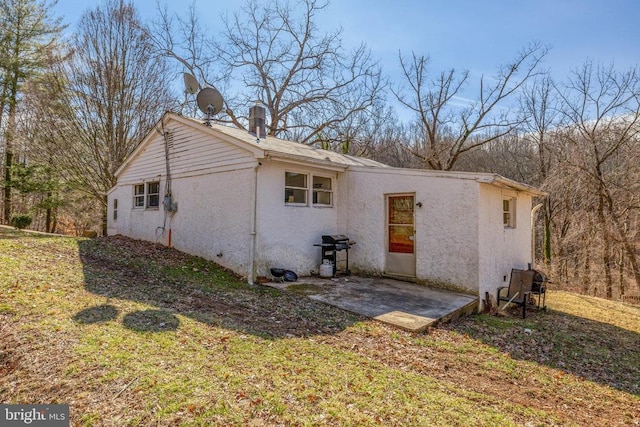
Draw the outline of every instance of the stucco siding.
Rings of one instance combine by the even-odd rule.
[[[248,250],[251,240],[251,203],[253,191],[252,182],[254,174],[253,168],[216,173],[209,175],[174,179],[172,188],[174,199],[178,204],[178,210],[166,225],[172,229],[172,245],[179,250],[213,260],[225,267],[245,276],[248,271]]]
[[[337,227],[337,212],[341,202],[334,187],[340,185],[337,172],[301,165],[269,160],[264,160],[258,170],[257,226],[256,255],[256,275],[270,277],[269,268],[274,267],[286,268],[302,276],[318,272],[321,258],[320,248],[312,245],[320,243],[322,234],[335,234],[339,231]],[[308,196],[308,206],[297,206],[287,205],[284,200],[285,188],[285,175],[287,171],[307,174],[310,181],[313,175],[333,178],[333,206],[329,207],[313,206],[311,190]]]
[[[157,242],[156,228],[163,223],[164,212],[161,207],[148,209],[138,208],[133,208],[133,185],[123,184],[119,184],[115,188],[108,196],[108,235],[121,234],[137,239]],[[113,220],[113,200],[118,199],[118,209],[117,220]],[[160,180],[161,193],[166,181],[158,177],[154,177],[154,180]]]
[[[485,184],[480,184],[480,196],[479,213],[480,217],[479,242],[480,263],[479,267],[480,285],[479,294],[482,300],[487,291],[495,304],[496,291],[499,286],[508,286],[511,268],[526,269],[530,261],[531,241],[530,215],[532,198],[529,194],[508,190]],[[515,216],[516,222],[514,229],[503,226],[503,210],[502,203],[504,198],[516,198]]]
[[[347,170],[346,181],[341,188],[341,197],[347,200],[339,212],[339,224],[357,243],[349,255],[354,268],[363,272],[377,274],[384,273],[386,258],[386,194],[415,193],[415,203],[421,203],[422,207],[415,206],[416,278],[464,288],[474,291],[478,290],[478,236],[478,215],[477,211],[478,197],[477,183],[473,180],[453,179],[425,176],[418,171],[401,171],[387,172],[360,170]]]

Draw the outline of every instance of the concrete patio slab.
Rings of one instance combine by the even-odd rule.
[[[477,310],[478,298],[473,296],[388,278],[351,276],[329,279],[314,277],[304,277],[295,282],[271,282],[264,284],[284,290],[288,289],[300,291],[310,298],[414,332],[420,332],[440,321],[451,320]]]

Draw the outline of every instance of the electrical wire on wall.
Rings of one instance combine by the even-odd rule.
[[[163,203],[164,207],[163,224],[156,228],[156,244],[159,239],[165,236],[167,232],[167,221],[169,221],[169,226],[168,233],[169,233],[167,246],[171,247],[171,221],[176,211],[176,205],[173,200],[172,191],[172,179],[170,165],[170,150],[173,146],[173,136],[171,131],[165,129],[163,120],[160,124],[161,128],[155,127],[156,131],[163,137],[164,144],[166,173],[165,188]]]

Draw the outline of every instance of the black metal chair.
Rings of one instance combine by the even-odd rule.
[[[512,269],[509,285],[508,287],[499,287],[497,290],[497,303],[499,308],[501,301],[506,302],[507,304],[514,304],[522,306],[522,317],[526,318],[526,307],[531,297],[535,271],[533,270],[526,270]],[[504,293],[504,289],[508,289],[505,295]],[[544,289],[542,289],[542,293],[544,293]]]

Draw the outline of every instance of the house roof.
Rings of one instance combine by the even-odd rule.
[[[251,134],[245,130],[234,127],[217,124],[211,124],[211,131],[222,133],[263,152],[265,157],[271,157],[303,160],[322,163],[329,163],[342,166],[386,167],[390,167],[386,164],[366,158],[343,154],[332,151],[317,148],[309,145],[270,136],[257,140],[256,136]],[[204,127],[201,120],[180,116],[178,116],[192,122]],[[173,116],[177,116],[173,113],[168,113]]]
[[[536,196],[548,195],[532,186],[508,179],[497,174],[423,170],[392,167],[383,163],[361,157],[348,155],[321,149],[297,142],[271,137],[258,139],[253,135],[244,130],[233,127],[216,124],[205,126],[201,120],[187,117],[168,111],[159,122],[166,124],[172,120],[203,131],[249,151],[257,158],[272,158],[280,160],[310,163],[323,167],[336,168],[341,171],[350,168],[361,170],[374,170],[384,173],[404,173],[460,179],[467,179],[508,189],[527,192]],[[123,163],[114,174],[118,176],[131,163],[151,140],[155,134],[155,130],[151,130],[134,151]]]
[[[469,180],[484,184],[492,185],[501,188],[521,192],[525,192],[535,196],[545,197],[549,194],[540,190],[533,186],[512,180],[495,173],[452,171],[433,170],[421,169],[386,167],[386,168],[373,170],[370,172],[406,175],[421,176],[425,177]],[[366,168],[351,167],[352,170],[366,171]]]

